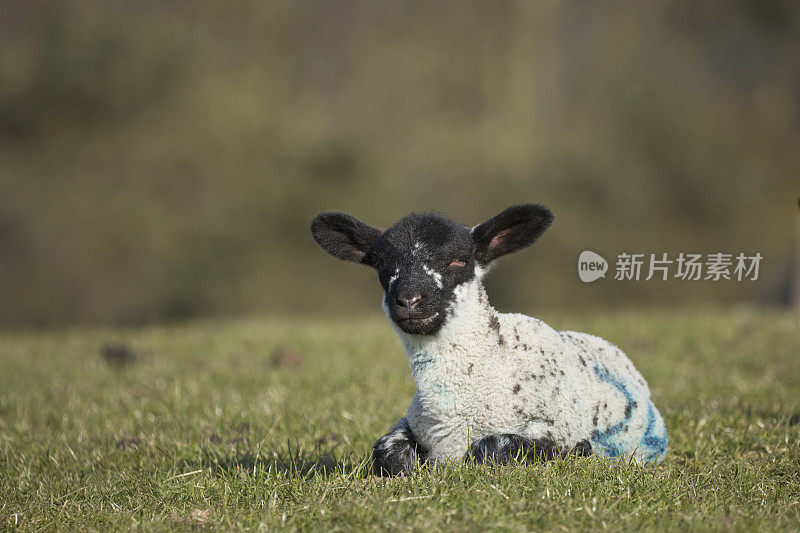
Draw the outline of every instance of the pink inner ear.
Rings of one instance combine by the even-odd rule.
[[[505,237],[511,230],[509,227],[508,229],[502,230],[495,235],[489,242],[488,247],[490,249],[494,248],[500,244],[501,244]]]

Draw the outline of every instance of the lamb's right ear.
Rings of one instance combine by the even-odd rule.
[[[359,263],[368,264],[367,257],[375,242],[384,231],[377,228],[370,226],[347,214],[339,212],[326,212],[317,215],[313,220],[311,226],[311,232],[316,242],[328,253],[340,259]]]

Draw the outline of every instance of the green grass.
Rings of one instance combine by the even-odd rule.
[[[610,529],[796,529],[800,523],[800,327],[797,315],[760,310],[740,309],[684,312],[655,311],[606,313],[602,315],[543,317],[556,328],[590,331],[621,345],[649,381],[655,401],[667,421],[671,447],[664,464],[644,466],[575,457],[547,464],[476,467],[450,464],[400,479],[382,480],[370,475],[368,461],[372,443],[404,412],[415,389],[399,342],[381,316],[356,321],[290,320],[203,321],[183,325],[130,329],[0,333],[0,529],[99,529],[216,527],[220,528],[439,529],[470,530],[477,527],[517,530]],[[106,342],[126,343],[140,354],[136,363],[120,367],[109,364],[99,354]],[[272,365],[272,350],[286,346],[304,359],[301,367]]]

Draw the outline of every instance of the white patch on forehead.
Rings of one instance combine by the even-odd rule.
[[[442,277],[441,274],[430,268],[427,265],[423,264],[422,267],[425,273],[432,277],[435,281],[436,285],[441,290],[443,287]]]
[[[400,270],[399,267],[396,267],[394,274],[389,280],[389,290],[391,290],[393,284],[399,277]]]

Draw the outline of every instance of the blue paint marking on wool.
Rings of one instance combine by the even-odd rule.
[[[440,406],[448,409],[452,409],[456,407],[456,401],[450,388],[442,383],[438,382],[434,384],[433,389],[436,394],[436,403]]]
[[[607,457],[616,458],[635,447],[641,451],[646,461],[656,461],[662,458],[666,454],[668,443],[665,424],[652,402],[648,401],[647,421],[641,439],[636,443],[633,436],[624,431],[630,423],[633,411],[638,406],[627,386],[620,379],[609,372],[605,367],[598,365],[594,367],[594,372],[601,381],[608,383],[618,390],[622,395],[626,403],[624,417],[617,423],[608,427],[603,430],[595,429],[591,436],[592,444]]]
[[[625,413],[624,417],[620,422],[608,427],[602,431],[595,429],[591,436],[594,446],[602,449],[604,455],[608,457],[619,457],[623,452],[622,439],[620,434],[630,422],[633,410],[637,405],[626,385],[613,375],[603,366],[597,365],[593,368],[595,373],[600,380],[608,383],[620,391],[626,402]]]
[[[444,384],[438,382],[434,384],[434,388],[439,395],[449,396],[450,392],[448,387]]]
[[[435,358],[428,353],[429,352],[423,350],[417,354],[414,358],[410,360],[411,367],[412,373],[416,374],[425,371],[431,364],[435,362]]]
[[[658,459],[666,453],[668,445],[668,439],[666,433],[666,427],[663,421],[652,402],[649,402],[648,415],[648,419],[644,434],[642,441],[643,446],[651,452],[645,458],[649,461],[653,461]]]

